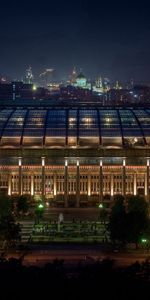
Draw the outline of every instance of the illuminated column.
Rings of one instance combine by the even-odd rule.
[[[19,195],[22,195],[22,157],[20,157],[18,158],[19,172]]]
[[[137,195],[137,175],[138,174],[134,173],[134,195]]]
[[[115,195],[114,194],[114,177],[112,172],[111,174],[111,196]]]
[[[103,163],[102,159],[100,159],[100,163],[99,176],[99,200],[102,201],[103,199]]]
[[[145,173],[144,176],[144,194],[146,198],[147,196],[147,173]]]
[[[45,157],[43,157],[41,158],[42,162],[42,195],[44,198],[45,194]]]
[[[147,162],[147,168],[146,177],[145,182],[146,180],[146,191],[145,195],[147,196],[147,200],[149,201],[149,171],[150,161],[148,157]]]
[[[79,160],[77,157],[77,162],[76,167],[77,165],[76,181],[76,207],[79,207],[80,203],[80,169],[79,164]]]
[[[31,194],[33,197],[34,193],[34,176],[35,175],[31,174]]]
[[[65,203],[64,203],[66,208],[67,206],[68,208],[68,161],[69,160],[65,159],[65,163],[64,174],[64,199]]]
[[[9,174],[8,181],[8,195],[11,196],[11,192],[12,188],[11,190],[12,184],[12,176],[13,175]]]
[[[58,195],[57,194],[57,176],[55,172],[54,174],[54,196]]]
[[[91,196],[91,176],[92,175],[88,174],[88,196]]]
[[[127,160],[123,159],[123,163],[122,174],[122,195],[125,196],[126,194],[126,161]]]

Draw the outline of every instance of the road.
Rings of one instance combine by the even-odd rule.
[[[136,262],[137,261],[142,262],[149,258],[150,258],[150,253],[140,253],[134,252],[130,253],[122,252],[123,253],[106,252],[99,249],[89,249],[85,247],[80,249],[73,249],[67,248],[69,249],[44,249],[42,250],[34,249],[26,251],[9,251],[5,254],[5,258],[8,259],[12,257],[17,258],[21,258],[22,256],[22,261],[24,265],[37,265],[41,266],[44,265],[49,262],[53,262],[56,258],[58,259],[62,259],[64,260],[66,264],[77,264],[78,262],[91,263],[98,261],[102,261],[104,259],[111,259],[115,260],[115,265],[122,266],[127,266],[132,264]]]

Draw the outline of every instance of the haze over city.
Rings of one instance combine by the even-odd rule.
[[[118,80],[127,81],[131,79],[138,80],[149,81],[150,75],[150,43],[149,39],[150,29],[150,21],[149,16],[148,1],[143,1],[138,3],[135,1],[127,1],[123,2],[119,1],[107,2],[95,0],[59,1],[48,1],[44,0],[41,4],[35,1],[22,1],[21,6],[19,1],[8,2],[8,1],[1,3],[0,20],[0,38],[1,42],[0,55],[0,74],[9,76],[13,79],[20,79],[24,74],[26,68],[31,65],[34,73],[39,74],[44,68],[54,68],[56,71],[56,76],[57,80],[65,79],[72,70],[73,66],[82,69],[88,78],[93,78],[101,75],[105,77],[109,77],[112,81]]]

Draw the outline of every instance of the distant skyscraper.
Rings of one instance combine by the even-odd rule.
[[[131,78],[130,82],[131,90],[134,86],[134,80],[132,79]]]
[[[111,86],[110,83],[110,79],[106,77],[103,79],[104,86],[104,90],[105,92],[109,91]]]
[[[73,84],[76,82],[77,74],[76,67],[74,67],[72,73],[70,77],[70,83]]]
[[[116,83],[114,87],[114,89],[118,90],[123,88],[121,86],[121,84],[120,86],[118,81],[116,81]]]
[[[33,80],[34,76],[33,75],[31,66],[28,66],[30,67],[26,70],[26,74],[25,81],[26,83],[31,84],[33,83]]]
[[[103,88],[102,78],[100,77],[98,78],[97,78],[95,83],[97,88]]]
[[[94,85],[93,86],[93,91],[96,93],[100,94],[104,92],[103,84],[102,77],[98,77],[96,80]]]

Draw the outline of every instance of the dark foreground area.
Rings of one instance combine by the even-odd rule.
[[[41,268],[37,266],[28,266],[23,265],[21,259],[17,259],[13,258],[8,260],[1,258],[0,263],[1,293],[3,299],[29,299],[33,296],[33,299],[46,297],[46,299],[103,299],[108,297],[111,299],[126,299],[140,297],[149,299],[150,293],[150,263],[148,260],[140,264],[137,262],[127,267],[116,267],[112,259],[104,259],[103,261],[86,264],[86,265],[80,262],[76,266],[66,265],[63,260],[57,260],[57,259]]]

